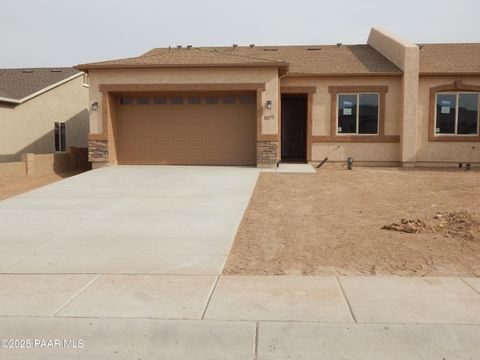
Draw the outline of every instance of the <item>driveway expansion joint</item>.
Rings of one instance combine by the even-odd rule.
[[[358,322],[354,313],[353,310],[352,306],[347,296],[343,286],[338,275],[339,274],[335,274],[335,278],[339,287],[343,297],[349,310],[349,312],[354,323],[358,323]]]
[[[104,274],[98,274],[97,276],[88,283],[81,289],[70,298],[70,299],[51,315],[51,317],[54,317],[67,306],[85,291]]]

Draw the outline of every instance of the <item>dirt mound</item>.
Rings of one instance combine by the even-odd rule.
[[[393,223],[389,225],[383,225],[382,229],[395,231],[399,231],[409,233],[419,233],[427,229],[427,224],[423,221],[419,219],[412,220],[406,219],[401,219],[400,223]]]
[[[395,222],[389,225],[384,225],[381,229],[417,234],[423,232],[436,233],[444,235],[445,237],[460,238],[469,241],[480,241],[480,220],[479,215],[469,210],[461,209],[457,210],[444,212],[438,212],[431,221],[424,221],[420,219],[401,219],[400,223]]]
[[[462,238],[467,241],[480,241],[480,219],[479,215],[469,210],[462,209],[450,212],[437,213],[434,218],[435,222],[432,230],[437,233],[441,233],[447,237]]]

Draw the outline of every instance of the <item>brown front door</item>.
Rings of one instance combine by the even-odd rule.
[[[281,142],[282,161],[298,161],[302,162],[306,161],[306,142],[307,102],[307,95],[295,95],[289,94],[287,95],[282,95],[281,102],[281,122],[282,144]]]

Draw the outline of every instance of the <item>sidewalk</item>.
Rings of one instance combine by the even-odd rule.
[[[0,350],[0,358],[17,359],[80,359],[240,359],[244,360],[299,359],[476,359],[480,351],[480,279],[465,278],[335,277],[280,276],[276,277],[256,276],[150,275],[95,274],[55,275],[2,274],[0,293],[0,339],[81,339],[85,345],[82,349],[49,348]]]

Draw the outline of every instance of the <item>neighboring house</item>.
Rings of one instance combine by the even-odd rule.
[[[0,69],[0,162],[8,162],[19,161],[22,153],[28,153],[45,154],[57,152],[65,152],[70,146],[87,148],[87,139],[89,130],[88,99],[88,91],[87,76],[82,72],[73,68],[29,68],[27,69]]]
[[[378,29],[372,29],[366,45],[262,46],[204,48],[184,47],[154,49],[138,57],[81,65],[77,69],[88,72],[90,80],[90,104],[92,111],[90,115],[89,156],[95,167],[113,164],[194,164],[275,166],[278,161],[299,161],[318,162],[327,157],[334,162],[343,162],[350,156],[359,164],[416,166],[437,165],[452,165],[461,162],[480,163],[479,109],[480,75],[480,44],[413,44]]]

